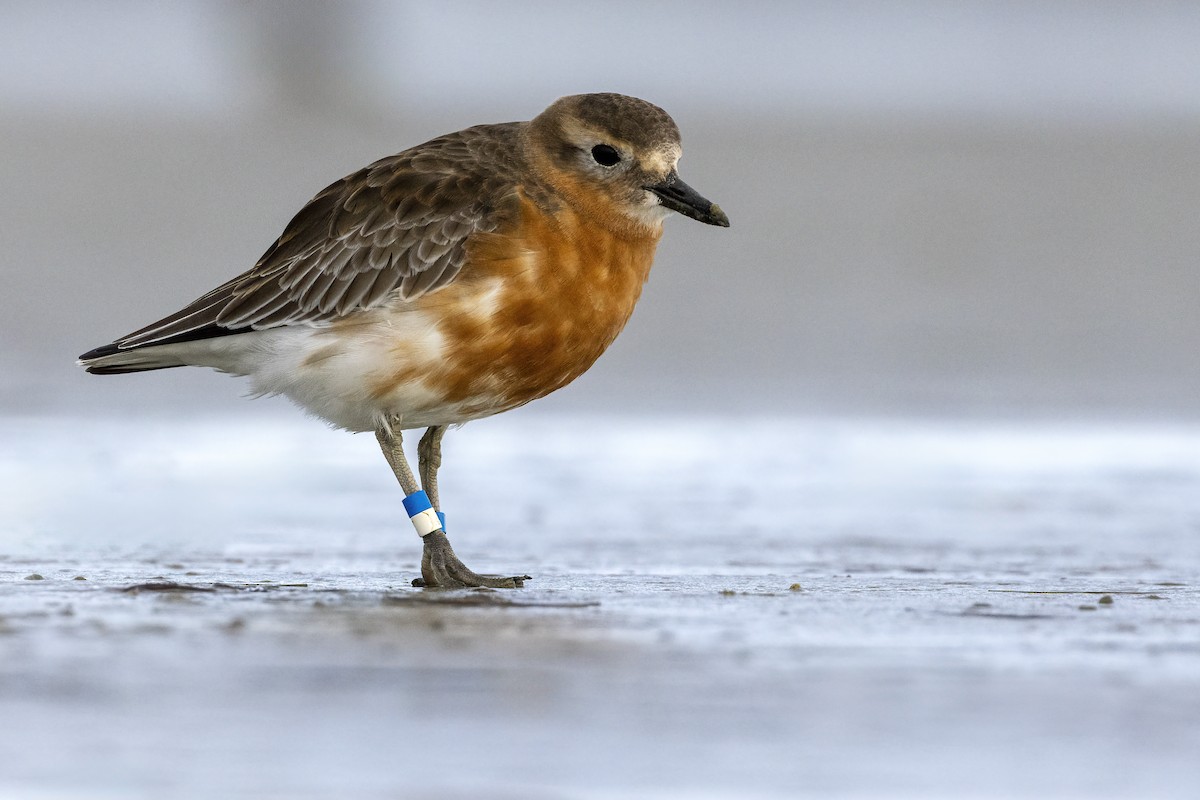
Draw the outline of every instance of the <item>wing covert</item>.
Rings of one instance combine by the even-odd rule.
[[[300,322],[319,323],[378,305],[393,296],[411,300],[450,284],[464,268],[467,239],[476,232],[489,232],[497,228],[496,207],[512,188],[508,170],[495,168],[512,162],[511,154],[495,152],[497,143],[511,137],[478,136],[479,128],[445,136],[398,155],[381,160],[325,188],[300,211],[252,269],[217,288],[176,313],[117,341],[121,349],[203,337],[207,329],[217,336],[233,331],[267,329]],[[490,143],[482,152],[472,141]],[[510,126],[480,126],[495,129]]]

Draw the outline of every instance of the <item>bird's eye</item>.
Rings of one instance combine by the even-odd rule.
[[[621,159],[620,153],[612,146],[605,144],[600,144],[593,147],[591,151],[592,156],[596,163],[605,167],[611,167],[618,163]]]

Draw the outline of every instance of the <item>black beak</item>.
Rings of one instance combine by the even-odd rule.
[[[671,172],[662,183],[642,187],[658,196],[663,206],[704,223],[729,228],[729,219],[719,206],[706,199],[680,179],[676,172]]]

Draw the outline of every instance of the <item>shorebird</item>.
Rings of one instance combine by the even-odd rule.
[[[648,101],[604,92],[560,98],[531,121],[477,126],[439,137],[370,165],[328,186],[305,205],[253,267],[167,317],[80,356],[79,363],[93,374],[113,374],[200,365],[251,379],[255,394],[282,394],[313,415],[351,432],[373,431],[405,495],[404,506],[423,541],[422,576],[413,585],[519,587],[529,576],[499,577],[474,573],[457,558],[447,538],[437,490],[441,440],[447,427],[513,409],[565,386],[589,368],[625,326],[647,279],[664,220],[673,211],[711,225],[729,226],[727,215],[681,180],[676,170],[681,151],[679,129],[668,114]],[[419,485],[403,452],[402,431],[426,428],[418,447]]]

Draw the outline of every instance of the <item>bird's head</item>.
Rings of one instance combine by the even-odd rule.
[[[556,101],[529,124],[533,161],[545,178],[575,205],[590,211],[609,211],[641,225],[657,229],[671,210],[708,224],[729,227],[729,220],[722,210],[683,182],[676,171],[682,151],[678,126],[666,112],[649,102],[620,94],[604,93],[567,96]]]

